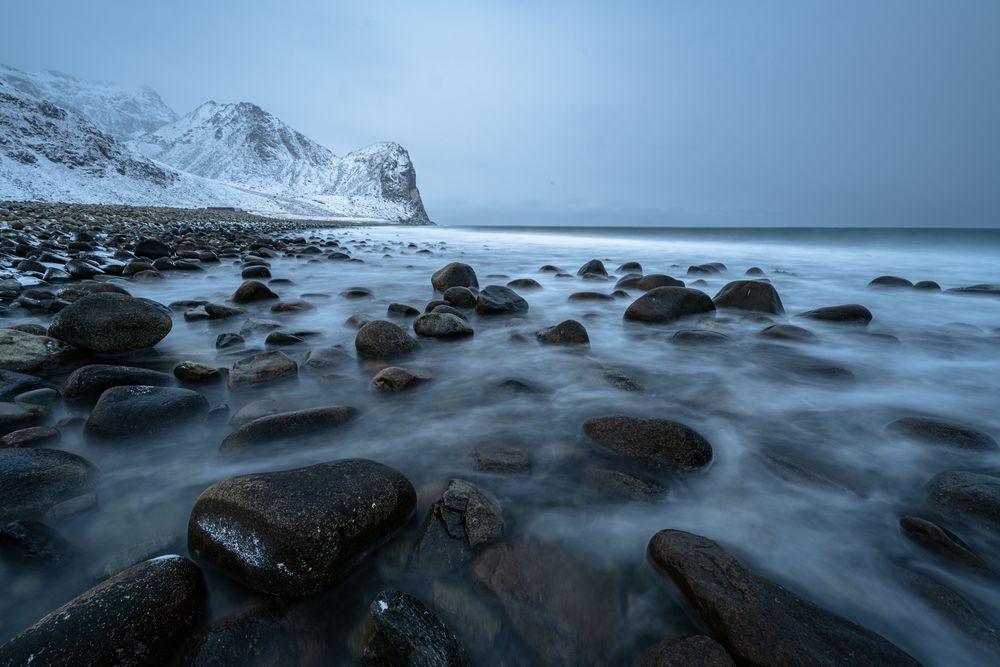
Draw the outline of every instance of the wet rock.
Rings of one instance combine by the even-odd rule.
[[[578,277],[590,274],[606,277],[608,276],[605,266],[600,260],[592,259],[580,267],[577,272]]]
[[[396,303],[390,303],[387,309],[387,315],[391,316],[406,317],[414,317],[420,314],[419,310],[408,305]]]
[[[541,289],[542,285],[533,279],[527,278],[522,278],[509,281],[506,286],[511,288],[520,289]]]
[[[879,635],[816,605],[749,569],[714,542],[704,537],[677,530],[664,530],[653,536],[648,545],[648,556],[656,568],[670,577],[704,624],[738,663],[752,665],[801,665],[830,666],[850,664],[895,665],[919,666],[914,659]]]
[[[940,291],[941,289],[940,285],[936,281],[924,280],[916,282],[913,287],[918,290]]]
[[[547,264],[540,267],[539,272],[548,273],[559,273],[563,271],[560,268],[550,264]]]
[[[265,340],[265,344],[271,346],[283,346],[300,344],[305,342],[303,338],[286,332],[278,331],[273,331],[266,336]]]
[[[983,432],[953,422],[927,417],[909,417],[895,420],[887,426],[887,430],[913,440],[934,445],[940,445],[967,450],[994,450],[998,448],[998,443],[994,438]]]
[[[872,313],[864,306],[857,304],[848,304],[844,305],[834,306],[819,308],[802,313],[798,316],[823,321],[841,323],[867,325],[872,319]]]
[[[0,438],[0,448],[19,447],[31,447],[46,443],[52,443],[60,438],[60,431],[56,428],[49,426],[34,426],[32,427],[24,428],[8,433]]]
[[[206,364],[199,363],[192,361],[184,361],[174,367],[173,372],[174,376],[179,380],[186,382],[201,382],[214,381],[220,379],[221,375],[220,369]]]
[[[451,314],[465,321],[468,321],[468,316],[460,310],[449,305],[437,305],[429,312],[440,314]]]
[[[0,555],[6,560],[31,566],[38,565],[56,569],[66,564],[70,559],[71,548],[68,542],[53,528],[41,522],[32,520],[13,521],[0,529]]]
[[[350,287],[340,292],[340,296],[351,299],[364,298],[374,296],[370,289],[362,287]]]
[[[134,254],[139,257],[144,257],[152,259],[157,259],[171,256],[171,249],[167,244],[155,239],[149,238],[145,238],[137,242],[133,250]]]
[[[389,359],[414,353],[420,345],[401,328],[395,324],[384,320],[371,320],[361,326],[355,338],[355,347],[359,355],[366,358]]]
[[[616,501],[653,502],[665,496],[668,490],[664,485],[654,480],[627,472],[596,466],[589,466],[584,469],[581,480],[584,486],[605,498]]]
[[[706,293],[694,289],[678,287],[660,287],[649,291],[634,301],[625,311],[624,319],[652,323],[669,323],[674,322],[684,317],[711,312],[715,310],[715,305]]]
[[[583,292],[577,292],[570,294],[567,301],[574,302],[610,301],[614,301],[613,295],[596,292],[585,291]]]
[[[580,323],[574,320],[566,320],[556,325],[535,332],[535,336],[541,343],[554,345],[569,346],[589,346],[589,337],[586,328]]]
[[[815,334],[807,329],[795,325],[787,324],[775,324],[767,327],[758,333],[759,336],[770,339],[803,342],[814,342],[819,340]]]
[[[443,292],[443,300],[453,307],[460,308],[474,308],[476,303],[477,297],[476,293],[466,287],[457,286],[449,288]]]
[[[765,272],[760,268],[755,266],[756,267],[751,267],[746,270],[745,275],[750,276],[764,276]]]
[[[729,343],[729,337],[719,332],[708,330],[691,329],[677,331],[671,338],[672,344],[687,345],[714,345]]]
[[[975,285],[967,286],[956,288],[951,288],[946,291],[961,294],[995,296],[1000,296],[1000,284],[979,284]]]
[[[687,275],[712,276],[720,275],[727,270],[724,264],[720,263],[709,263],[708,264],[694,265],[688,267]]]
[[[78,350],[62,341],[45,336],[38,336],[10,329],[0,329],[0,370],[21,373],[45,373],[57,371],[72,363],[81,356]]]
[[[371,382],[371,386],[376,389],[383,392],[394,393],[403,391],[414,388],[418,385],[429,380],[430,376],[423,374],[416,373],[404,368],[390,366],[379,371],[373,378]]]
[[[39,388],[19,394],[15,397],[15,402],[20,403],[28,403],[37,405],[48,406],[54,405],[59,401],[61,397],[58,391],[52,388]]]
[[[899,527],[902,533],[909,539],[920,546],[937,555],[956,563],[980,570],[990,570],[989,566],[959,537],[949,530],[930,521],[914,516],[902,516],[899,521]]]
[[[994,476],[965,471],[945,471],[935,476],[928,484],[928,499],[931,505],[946,513],[978,522],[985,522],[994,526],[1000,526],[1000,478]]]
[[[497,285],[489,285],[479,292],[476,304],[476,312],[482,315],[488,315],[507,314],[525,312],[529,309],[528,303],[512,290],[506,287]]]
[[[93,364],[79,368],[69,375],[64,383],[62,390],[64,398],[70,400],[98,398],[107,389],[118,386],[142,385],[153,386],[168,386],[173,384],[173,379],[168,374],[152,370],[127,366],[98,364]]]
[[[989,649],[993,656],[1000,655],[1000,634],[967,599],[931,575],[905,568],[896,568],[896,573],[910,589],[949,622],[982,647]]]
[[[770,283],[754,280],[738,280],[726,284],[716,295],[713,300],[718,309],[734,309],[783,315],[784,309],[777,291]]]
[[[636,660],[633,667],[735,667],[735,663],[723,647],[711,638],[705,635],[690,635],[660,642],[643,651]]]
[[[886,275],[875,278],[867,284],[869,288],[913,288],[914,284],[907,279],[895,276]]]
[[[173,327],[169,309],[157,302],[116,293],[96,293],[83,297],[61,310],[54,318],[49,327],[49,335],[84,350],[105,354],[117,354],[152,347],[165,337]]]
[[[413,322],[413,327],[416,334],[423,336],[439,338],[446,338],[463,337],[473,335],[474,331],[465,319],[455,314],[438,312],[420,314]]]
[[[471,266],[462,263],[454,262],[447,265],[433,274],[431,280],[433,289],[439,292],[443,292],[452,287],[458,286],[478,289],[479,285],[477,277]]]
[[[238,360],[228,374],[227,381],[230,390],[237,390],[255,385],[289,378],[298,374],[298,367],[296,363],[281,351],[272,351],[257,354]]]
[[[244,337],[236,333],[230,333],[232,332],[220,334],[216,339],[216,343],[215,344],[216,348],[222,349],[241,346],[245,343]]]
[[[534,662],[541,664],[587,666],[619,664],[614,658],[622,627],[621,613],[618,605],[619,593],[616,580],[606,572],[596,569],[555,545],[533,542],[493,544],[475,557],[473,564],[474,581],[497,597],[515,633],[538,657]]]
[[[502,445],[484,445],[476,448],[473,452],[473,465],[476,470],[482,472],[505,473],[528,473],[531,469],[531,458],[529,452],[521,446]]]
[[[247,280],[240,285],[231,297],[234,302],[239,303],[247,303],[265,300],[279,299],[278,295],[261,282],[254,280]]]
[[[620,278],[615,284],[615,288],[624,289],[638,289],[639,282],[643,279],[642,274],[636,273],[631,273]]]
[[[204,307],[207,314],[214,319],[226,319],[242,315],[246,312],[244,309],[230,306],[224,304],[208,303]]]
[[[583,425],[583,433],[601,448],[635,461],[652,470],[693,470],[707,466],[713,460],[713,450],[711,444],[697,432],[681,423],[663,419],[647,419],[625,416],[609,416],[589,419]]]
[[[416,667],[466,667],[472,664],[467,651],[451,631],[421,601],[401,591],[383,591],[377,595],[370,607],[371,615],[380,636],[390,645],[401,664]]]
[[[494,499],[477,487],[461,479],[452,479],[443,494],[430,508],[411,556],[410,566],[424,570],[454,572],[470,561],[479,549],[502,539],[505,526],[502,511]]]
[[[345,364],[354,360],[354,358],[340,347],[323,347],[310,350],[307,354],[304,363],[305,366],[318,369],[328,368]]]
[[[643,269],[640,263],[635,261],[629,261],[621,264],[617,269],[617,271],[622,272],[632,272],[632,271],[642,274]]]
[[[603,380],[612,387],[625,391],[634,392],[640,392],[644,391],[644,387],[642,383],[627,372],[615,368],[605,367],[600,369],[600,373]]]
[[[111,387],[101,395],[85,422],[84,429],[89,436],[105,438],[118,438],[160,432],[204,416],[208,409],[208,401],[199,393],[188,389],[139,385]]]
[[[648,291],[660,287],[685,287],[685,283],[668,275],[658,274],[651,274],[640,277],[635,286],[642,291]]]
[[[315,310],[315,306],[307,301],[300,299],[290,299],[274,304],[270,307],[270,312],[277,313],[298,313]]]
[[[180,556],[162,556],[136,565],[80,595],[22,632],[0,648],[0,665],[30,665],[36,660],[49,665],[137,665],[167,663],[171,660],[190,633],[203,618],[207,610],[207,590],[201,573],[192,562]]]
[[[258,266],[251,266],[244,268],[241,272],[241,278],[245,280],[254,279],[266,279],[271,277],[271,273],[267,266],[256,265]]]
[[[282,404],[274,398],[265,398],[248,403],[240,408],[230,417],[229,421],[230,425],[236,426],[240,426],[256,419],[286,411],[282,408]]]
[[[11,448],[0,450],[0,518],[29,518],[43,513],[56,504],[89,491],[93,486],[97,471],[90,462],[72,453],[42,448]]]
[[[383,465],[363,459],[347,459],[290,470],[239,476],[216,483],[199,496],[192,511],[188,528],[188,546],[194,556],[244,585],[272,595],[306,595],[328,587],[361,556],[390,537],[407,521],[416,504],[416,491],[401,473]]]
[[[48,416],[49,410],[44,406],[11,402],[0,402],[0,433],[32,425]]]
[[[8,401],[19,395],[29,391],[45,388],[51,388],[50,384],[41,378],[31,375],[10,370],[6,370],[0,369],[0,401]]]
[[[349,406],[328,406],[266,415],[253,419],[225,438],[221,445],[221,450],[230,451],[261,444],[301,439],[319,433],[324,433],[353,419],[357,414],[356,410]]]

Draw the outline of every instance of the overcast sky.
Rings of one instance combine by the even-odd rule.
[[[180,114],[205,101],[253,101],[339,154],[375,141],[396,140],[409,149],[430,216],[445,222],[533,222],[555,217],[612,223],[1000,226],[1000,0],[904,0],[601,2],[466,2],[196,1],[6,1],[0,11],[4,26],[0,61],[26,70],[57,69],[77,76],[152,86]]]

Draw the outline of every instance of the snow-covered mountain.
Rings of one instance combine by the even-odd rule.
[[[101,130],[121,140],[126,140],[152,131],[177,119],[177,114],[165,104],[155,91],[147,87],[129,88],[112,83],[83,81],[63,73],[49,70],[31,74],[5,65],[0,65],[0,81],[22,92],[75,112],[85,117]]]
[[[159,97],[149,91],[158,103],[130,107],[138,110],[128,121],[101,107],[99,91],[114,91],[112,84],[90,84],[66,77],[73,85],[55,86],[58,74],[26,75],[9,67],[0,69],[0,199],[20,199],[178,206],[235,206],[263,214],[423,223],[429,222],[416,185],[415,171],[407,151],[395,143],[376,144],[340,158],[255,105],[206,103],[185,117],[164,123]],[[115,137],[127,127],[157,127],[127,142]],[[56,89],[69,103],[58,104],[44,95]],[[92,120],[94,113],[116,132]]]
[[[309,196],[317,200],[330,202],[343,197],[358,201],[368,199],[396,204],[404,216],[417,220],[427,219],[416,185],[415,171],[407,151],[395,143],[375,144],[340,158],[269,113],[252,103],[220,104],[210,101],[178,120],[131,142],[131,146],[148,157],[182,170],[208,178],[236,183],[263,192],[285,196]]]

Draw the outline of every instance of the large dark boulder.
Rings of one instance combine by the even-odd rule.
[[[85,296],[64,308],[54,317],[49,327],[49,335],[84,350],[104,354],[117,354],[151,347],[155,345],[169,333],[172,327],[171,313],[167,307],[148,299],[138,298],[116,293],[96,293]]]
[[[841,667],[845,665],[866,665],[919,667],[919,663],[900,649],[872,631],[820,607],[751,570],[713,541],[701,536],[677,530],[663,530],[654,535],[648,546],[648,555],[654,566],[672,580],[703,623],[739,664],[772,667],[808,665],[818,667]]]
[[[386,540],[407,521],[416,506],[416,493],[410,482],[397,470],[365,459],[345,459],[291,470],[244,475],[218,482],[204,491],[196,501],[188,524],[188,545],[192,555],[246,586],[273,595],[304,596],[329,586],[362,555]]]
[[[165,243],[155,239],[149,238],[145,238],[137,242],[133,251],[136,256],[152,259],[157,259],[171,256],[171,248]]]
[[[476,551],[503,538],[505,524],[499,504],[493,498],[471,483],[458,479],[452,479],[439,499],[430,508],[410,559],[411,566],[424,570],[454,572],[472,559]]]
[[[0,450],[0,518],[24,518],[40,514],[59,502],[85,493],[93,487],[98,470],[87,460],[70,452],[40,448],[11,448]]]
[[[169,374],[153,370],[126,366],[99,364],[93,364],[79,368],[69,375],[63,385],[62,392],[65,399],[78,399],[95,398],[111,387],[132,385],[168,386],[174,383]]]
[[[84,424],[85,432],[93,437],[117,438],[154,433],[167,430],[204,416],[209,408],[207,399],[196,391],[174,387],[161,387],[141,385],[111,387],[101,395]]]
[[[454,262],[447,265],[433,274],[431,280],[434,290],[442,293],[452,287],[459,287],[474,288],[478,289],[479,285],[475,271],[468,264]]]
[[[472,664],[467,651],[449,628],[415,597],[400,591],[382,591],[369,607],[379,638],[387,644],[390,649],[389,656],[381,656],[389,660],[390,664],[400,664],[412,667],[466,667]]]
[[[978,522],[983,522],[993,527],[1000,526],[1000,477],[972,472],[952,470],[939,473],[928,484],[928,501],[942,512]]]
[[[383,359],[390,359],[410,354],[418,349],[419,343],[405,332],[402,328],[395,324],[384,320],[373,320],[367,322],[359,328],[355,340],[355,347],[359,355],[366,358]]]
[[[504,286],[491,285],[486,287],[479,293],[476,304],[476,312],[483,315],[507,314],[525,312],[529,309],[528,303],[514,291]]]
[[[716,306],[708,295],[696,289],[680,287],[658,287],[647,292],[629,305],[624,314],[624,319],[653,323],[671,323],[685,317],[713,312]]]
[[[245,280],[237,289],[234,293],[231,298],[235,303],[248,303],[258,301],[279,299],[279,295],[274,292],[264,284],[256,280]]]
[[[235,450],[261,444],[305,438],[321,432],[326,432],[349,421],[355,417],[358,412],[351,406],[330,406],[279,413],[258,418],[243,425],[224,439],[221,445],[221,450]]]
[[[998,443],[993,437],[986,433],[952,422],[929,417],[907,417],[896,420],[887,426],[888,430],[913,440],[929,444],[940,445],[968,450],[994,450],[998,448]]]
[[[872,319],[872,314],[869,309],[859,304],[847,304],[843,305],[824,307],[808,311],[800,314],[799,316],[822,321],[840,323],[867,325]]]
[[[716,295],[713,300],[717,308],[725,308],[775,314],[784,314],[784,309],[777,291],[770,283],[756,280],[737,280],[726,284]]]
[[[711,638],[705,635],[691,635],[660,642],[642,652],[636,660],[632,667],[735,667],[735,663],[723,647]]]
[[[603,262],[597,259],[591,259],[578,269],[577,276],[593,275],[607,277],[608,274]]]
[[[648,274],[650,275],[641,276],[634,286],[643,291],[648,291],[660,287],[685,287],[685,283],[680,280],[664,274]],[[620,286],[620,283],[615,287]]]
[[[0,647],[0,665],[135,665],[168,664],[173,660],[185,641],[206,615],[208,595],[204,579],[199,569],[189,560],[180,556],[170,555],[141,562],[87,591],[49,614]]]
[[[606,416],[587,420],[582,427],[586,436],[603,449],[637,462],[647,468],[655,470],[693,470],[707,466],[713,459],[713,447],[703,436],[684,424],[664,419],[645,419],[627,416]]]
[[[445,312],[432,312],[419,315],[413,322],[413,327],[416,334],[436,338],[452,338],[469,336],[474,334],[473,328],[460,316]],[[448,306],[438,306],[443,308]]]
[[[457,308],[474,308],[477,297],[476,293],[464,286],[450,287],[443,292],[442,298],[450,305]]]

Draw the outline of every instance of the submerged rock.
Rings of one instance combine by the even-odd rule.
[[[377,373],[373,378],[371,382],[372,387],[383,392],[399,392],[414,388],[418,385],[429,380],[430,376],[416,373],[400,367],[386,367]]]
[[[56,504],[87,492],[94,486],[97,470],[88,460],[71,453],[57,450],[40,448],[0,448],[0,518],[19,519],[40,515]]]
[[[659,287],[649,291],[629,305],[624,314],[624,319],[652,323],[671,323],[688,316],[711,312],[715,310],[715,305],[709,296],[703,292],[691,288],[673,287]]]
[[[945,471],[935,476],[928,484],[928,499],[931,504],[946,513],[1000,527],[1000,478],[994,476],[965,471]]]
[[[401,591],[383,591],[377,595],[369,608],[379,635],[392,649],[391,662],[416,667],[466,667],[472,664],[467,651],[447,626],[432,613],[424,604],[414,597]]]
[[[707,466],[713,460],[713,450],[711,444],[697,432],[682,423],[663,419],[645,419],[627,416],[609,416],[589,419],[583,425],[583,432],[601,448],[635,461],[652,470],[693,470]]]
[[[363,554],[387,539],[407,521],[417,503],[415,489],[400,472],[381,464],[361,459],[347,459],[290,470],[244,475],[215,483],[199,496],[193,508],[188,525],[188,546],[194,556],[248,587],[274,595],[306,595],[328,587]]]
[[[461,479],[452,479],[442,495],[430,508],[411,556],[410,565],[419,569],[453,572],[472,559],[477,550],[502,539],[505,526],[502,511],[495,500],[477,487]]]
[[[0,555],[4,559],[31,566],[42,566],[50,568],[58,568],[64,566],[70,560],[71,546],[55,529],[41,522],[32,520],[13,521],[0,529]]]
[[[823,321],[841,323],[867,325],[872,319],[872,313],[865,307],[859,304],[846,304],[844,305],[825,307],[812,310],[802,313],[798,316]]]
[[[873,288],[913,288],[914,284],[910,280],[896,276],[885,275],[876,278],[869,282],[868,287]]]
[[[200,393],[187,389],[138,385],[113,387],[102,394],[85,422],[84,428],[88,435],[105,438],[118,438],[157,432],[180,426],[185,422],[205,416],[209,408],[208,401]]]
[[[151,347],[155,345],[169,333],[172,327],[171,315],[168,308],[154,301],[108,292],[87,295],[64,308],[54,317],[49,327],[49,335],[84,350],[104,354],[118,354]]]
[[[919,666],[917,661],[876,633],[816,605],[749,569],[714,542],[704,537],[677,530],[663,530],[653,536],[648,545],[648,556],[656,568],[668,575],[712,634],[740,664],[777,666],[786,665],[837,666],[855,664]]]
[[[900,530],[910,540],[927,550],[953,562],[980,570],[990,570],[989,566],[959,537],[949,530],[930,521],[914,516],[902,516],[899,521]]]
[[[303,438],[332,429],[349,421],[357,415],[356,409],[349,406],[328,406],[267,415],[256,418],[243,425],[224,439],[221,445],[221,450],[234,450],[256,445]]]
[[[928,417],[908,417],[894,421],[887,426],[888,430],[914,440],[930,444],[941,445],[968,450],[994,450],[1000,447],[995,439],[985,433],[960,424]]]
[[[190,560],[172,554],[142,562],[89,590],[54,611],[0,647],[0,664],[9,665],[137,665],[168,663],[176,655],[185,640],[207,612],[207,589],[201,572]]]
[[[640,653],[632,667],[735,667],[735,663],[723,647],[711,638],[705,635],[691,635],[660,642]]]
[[[238,390],[254,385],[288,378],[298,374],[298,367],[296,363],[281,351],[272,351],[254,355],[238,360],[230,371],[227,380],[230,390]]]

